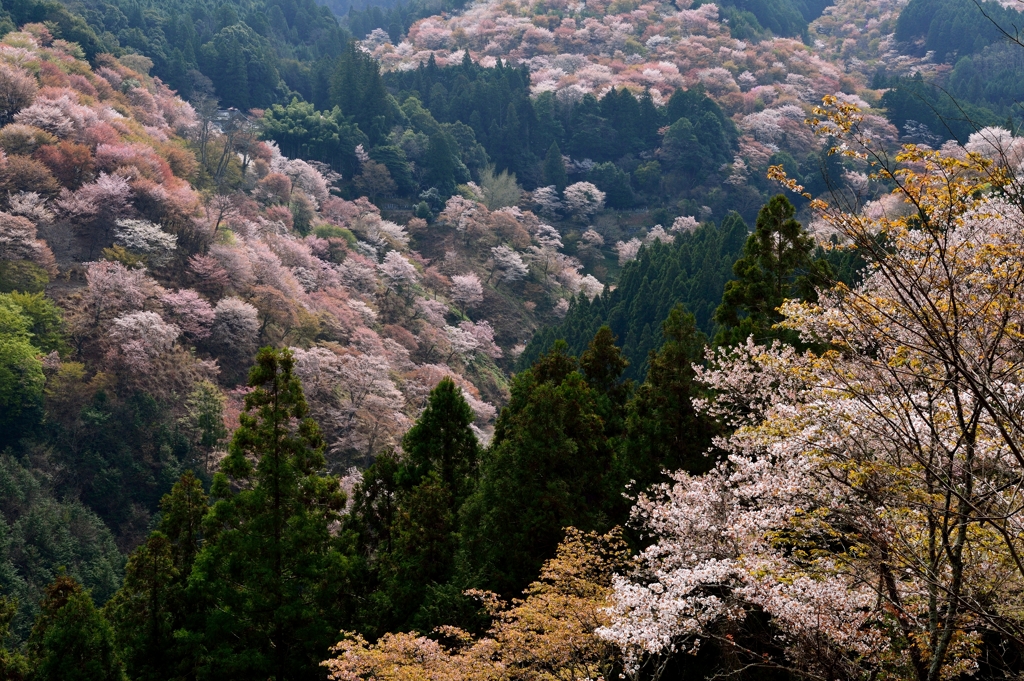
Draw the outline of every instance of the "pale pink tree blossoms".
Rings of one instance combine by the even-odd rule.
[[[834,679],[891,678],[937,681],[974,675],[990,636],[1006,641],[1024,639],[1024,618],[1016,604],[1024,588],[1024,508],[1019,481],[1024,458],[1024,352],[1018,340],[1024,321],[1024,217],[1019,181],[1009,169],[981,158],[905,147],[893,167],[862,132],[857,109],[828,97],[816,112],[820,134],[837,136],[835,152],[867,161],[916,210],[887,216],[851,213],[818,200],[811,204],[841,242],[855,245],[868,264],[861,283],[822,291],[816,304],[788,301],[781,308],[783,326],[797,332],[819,352],[747,344],[712,352],[695,373],[712,397],[694,404],[727,426],[729,434],[715,443],[726,456],[704,477],[681,472],[638,499],[633,518],[654,541],[639,557],[636,571],[617,578],[613,622],[600,633],[621,647],[631,675],[677,651],[692,651],[712,637],[743,661],[748,652],[727,634],[754,611],[768,616],[782,654],[748,661],[793,669],[803,676]],[[803,190],[776,168],[772,174],[792,189]]]
[[[453,275],[451,278],[452,283],[451,292],[452,300],[465,309],[472,307],[483,301],[483,292],[482,285],[479,278],[475,273],[470,272],[462,275]]]
[[[147,374],[152,368],[153,360],[170,350],[180,333],[180,329],[175,325],[164,322],[160,316],[153,312],[141,311],[124,315],[114,320],[110,330],[110,336],[113,346],[113,355],[123,363],[128,370]]]
[[[605,193],[589,182],[578,182],[566,187],[563,193],[567,210],[580,220],[585,220],[604,207]]]
[[[190,289],[183,289],[176,292],[167,292],[160,297],[160,301],[164,307],[166,316],[180,328],[183,334],[193,340],[201,340],[209,337],[215,318],[215,313],[213,307],[195,291]]]

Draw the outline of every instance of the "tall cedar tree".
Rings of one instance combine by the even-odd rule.
[[[442,484],[449,489],[454,504],[460,504],[471,491],[475,480],[479,458],[479,443],[471,427],[475,417],[459,388],[450,377],[445,377],[431,392],[427,406],[414,425],[403,438],[402,444],[406,457],[403,463],[403,482],[411,487],[420,484],[429,473],[436,472]]]
[[[32,672],[30,678],[34,681],[128,681],[116,650],[114,636],[110,626],[94,605],[90,596],[76,580],[63,575],[58,577],[46,589],[40,612],[28,642],[28,650]]]
[[[151,535],[146,543],[133,552],[127,563],[123,586],[104,608],[104,613],[113,626],[118,649],[130,676],[135,681],[163,681],[175,661],[175,649],[172,601],[180,600],[180,595],[175,597],[174,591],[181,591],[173,561],[171,544],[165,535],[157,532]]]
[[[187,471],[161,501],[162,516],[159,531],[152,534],[147,542],[133,553],[126,568],[123,586],[103,609],[114,628],[118,646],[130,677],[138,681],[166,679],[169,671],[183,665],[178,671],[186,678],[193,661],[187,651],[190,636],[175,638],[173,632],[197,628],[195,622],[197,615],[188,598],[187,582],[201,545],[203,519],[209,508],[201,482],[191,471]]]
[[[455,555],[458,548],[458,517],[453,505],[451,490],[443,483],[436,471],[431,471],[417,486],[401,495],[390,534],[392,546],[391,552],[381,553],[374,565],[380,584],[380,590],[373,595],[373,600],[387,611],[387,623],[378,616],[375,620],[383,630],[404,630],[412,628],[427,633],[439,625],[454,623],[446,617],[451,609],[460,610],[461,590],[446,587],[452,576]]]
[[[353,573],[353,579],[358,581],[357,591],[369,597],[359,599],[354,614],[360,630],[372,637],[379,637],[393,628],[395,619],[390,609],[390,600],[380,569],[382,562],[393,550],[394,544],[392,536],[399,507],[399,458],[395,452],[385,451],[363,472],[362,479],[353,492],[353,506],[344,519],[344,528],[353,535],[356,543]]]
[[[562,154],[556,141],[552,143],[547,152],[543,165],[544,179],[546,185],[554,185],[559,192],[563,191],[568,183],[568,178]]]
[[[398,464],[391,456],[377,461],[360,489],[361,501],[366,502],[389,476],[393,492],[386,497],[396,499],[396,507],[383,511],[390,519],[376,517],[381,511],[376,504],[362,503],[355,510],[352,516],[361,516],[357,522],[366,533],[383,522],[391,522],[386,532],[378,534],[377,541],[387,540],[377,546],[375,566],[381,585],[372,598],[391,619],[386,623],[378,616],[371,624],[375,629],[389,630],[415,628],[427,632],[439,625],[450,623],[455,612],[467,606],[459,588],[448,583],[453,575],[455,554],[458,546],[458,515],[461,506],[475,486],[481,449],[471,426],[474,414],[454,381],[447,376],[432,391],[426,408],[403,440],[404,459]]]
[[[581,370],[589,386],[597,391],[597,398],[600,415],[604,423],[606,436],[610,438],[620,436],[624,429],[625,406],[633,388],[632,380],[621,381],[622,375],[630,364],[616,344],[617,339],[608,325],[603,325],[597,332],[586,350],[581,354],[579,362]]]
[[[717,345],[743,344],[750,335],[760,344],[776,339],[792,344],[798,344],[799,340],[793,332],[772,327],[782,319],[778,309],[786,299],[800,298],[806,300],[816,300],[815,287],[824,284],[831,279],[831,268],[825,260],[811,257],[815,247],[813,239],[794,218],[795,208],[784,195],[776,195],[759,212],[754,233],[749,236],[744,248],[744,255],[732,267],[735,278],[726,285],[721,304],[715,312],[715,321],[722,326],[714,339]]]
[[[160,504],[162,513],[160,530],[171,542],[173,565],[176,571],[186,578],[190,573],[201,546],[203,519],[209,509],[208,499],[201,482],[192,471],[187,471],[172,488],[171,492],[163,497]]]
[[[706,471],[714,461],[705,455],[717,430],[713,422],[697,414],[691,400],[698,395],[693,364],[702,361],[706,338],[696,327],[695,317],[681,304],[677,304],[662,325],[663,344],[659,350],[650,354],[647,378],[628,405],[624,451],[625,478],[636,481],[638,488],[642,489],[652,483],[662,481],[661,471],[682,469],[694,473]]]
[[[602,417],[602,393],[589,385],[579,370],[579,362],[567,352],[566,344],[560,341],[530,368],[514,377],[509,404],[504,408],[497,423],[493,441],[482,462],[480,486],[463,508],[462,548],[470,582],[506,595],[516,594],[534,579],[545,559],[551,556],[563,537],[565,527],[572,526],[585,530],[606,530],[609,522],[606,510],[613,449],[605,433],[605,423]]]
[[[319,664],[336,637],[344,616],[348,567],[340,539],[332,535],[332,526],[340,520],[345,498],[336,478],[324,475],[324,440],[309,413],[299,380],[293,375],[294,359],[289,350],[261,349],[248,379],[252,391],[245,397],[245,407],[221,471],[214,478],[211,494],[216,500],[204,522],[205,542],[196,559],[190,582],[207,606],[201,672],[211,677],[262,680],[272,677],[279,681],[320,678]]]

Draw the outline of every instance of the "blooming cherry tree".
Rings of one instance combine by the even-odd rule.
[[[675,232],[688,233],[694,232],[699,226],[698,220],[691,216],[681,216],[674,219],[669,231]]]
[[[518,252],[503,244],[491,249],[494,266],[494,272],[500,272],[500,279],[506,282],[512,282],[517,281],[525,277],[529,273],[529,269]]]
[[[618,241],[615,246],[620,266],[635,259],[643,243],[639,239],[634,238],[626,242]]]
[[[546,217],[554,218],[562,208],[562,204],[556,187],[552,184],[551,186],[541,187],[535,190],[532,194],[533,200],[539,212]]]
[[[110,337],[115,347],[114,355],[120,359],[129,370],[147,374],[151,370],[153,360],[169,350],[181,332],[176,325],[165,323],[159,315],[153,312],[141,311],[124,315],[114,320],[110,330]]]
[[[479,278],[476,274],[471,272],[461,275],[455,275],[451,277],[452,284],[451,291],[452,300],[453,300],[464,309],[472,307],[483,301],[483,294],[482,285]]]
[[[121,219],[116,222],[115,234],[117,243],[132,252],[146,255],[151,263],[159,265],[166,262],[171,256],[177,245],[177,237],[164,231],[157,225],[147,220],[131,219]]]
[[[389,251],[385,256],[384,261],[377,267],[388,285],[389,289],[402,290],[416,283],[419,278],[416,269],[406,258],[396,251]]]
[[[249,358],[256,349],[260,327],[257,308],[235,297],[228,297],[220,300],[214,308],[214,318],[209,337],[210,343],[221,352],[243,359]]]
[[[589,182],[578,182],[567,187],[564,191],[565,204],[570,213],[581,220],[585,220],[604,207],[605,193]]]
[[[27,260],[34,263],[55,274],[56,270],[54,257],[45,241],[37,238],[36,226],[27,218],[0,212],[0,260]]]
[[[173,321],[187,337],[193,340],[202,340],[209,336],[216,317],[213,307],[195,291],[190,289],[183,289],[176,292],[166,292],[159,298],[165,309],[167,317]]]
[[[817,303],[789,301],[782,305],[783,325],[820,348],[818,353],[753,343],[712,352],[695,373],[711,397],[694,403],[730,429],[716,444],[726,455],[708,475],[672,474],[673,481],[640,496],[633,517],[655,541],[640,556],[636,572],[618,577],[612,623],[600,633],[621,647],[631,673],[673,651],[693,651],[710,636],[744,656],[719,625],[760,612],[769,616],[783,654],[769,661],[822,679],[882,676],[930,681],[972,675],[978,668],[983,632],[998,631],[1014,639],[1024,633],[1024,617],[1010,605],[1023,585],[1024,517],[1016,485],[1006,486],[1024,464],[1024,432],[1018,419],[1024,404],[1024,363],[1015,333],[1024,323],[1024,209],[1004,198],[1019,191],[1015,174],[982,158],[905,147],[893,167],[872,145],[855,107],[829,98],[816,112],[820,134],[838,137],[834,152],[867,160],[916,209],[912,215],[851,213],[816,199],[812,205],[839,241],[857,245],[869,264],[860,284],[821,291]],[[772,174],[793,189],[803,191],[777,167]]]
[[[494,343],[494,331],[490,323],[486,321],[478,322],[462,321],[459,325],[460,329],[471,334],[476,342],[476,349],[481,352],[492,358],[500,358],[503,354],[501,349]]]
[[[96,321],[109,311],[119,311],[140,309],[150,293],[152,284],[143,270],[134,269],[130,270],[120,263],[107,261],[103,261],[90,264],[86,274],[87,285],[84,300],[87,307],[92,308]]]

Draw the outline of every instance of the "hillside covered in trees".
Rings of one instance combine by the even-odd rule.
[[[0,298],[3,312],[2,345],[3,593],[17,603],[9,621],[16,641],[28,637],[45,586],[61,575],[81,583],[102,604],[120,587],[125,553],[142,542],[161,516],[160,500],[187,469],[206,486],[220,466],[230,432],[239,427],[250,364],[260,346],[292,347],[295,377],[301,377],[307,406],[321,426],[326,469],[343,476],[397,447],[433,388],[447,376],[472,412],[466,427],[485,441],[493,430],[497,407],[508,400],[507,365],[535,326],[551,315],[557,301],[601,286],[563,254],[557,234],[531,213],[509,208],[492,211],[478,202],[451,200],[428,231],[425,220],[391,223],[366,197],[351,202],[331,194],[331,170],[287,157],[243,128],[220,132],[159,82],[106,55],[91,69],[76,45],[54,38],[42,23],[6,35],[0,45],[7,122],[0,133],[5,197],[0,215]]]
[[[1024,143],[1017,137],[1021,47],[999,30],[1020,23],[1012,6],[951,0],[754,0],[714,3],[414,0],[377,5],[306,0],[1,0],[0,5],[0,679],[118,681],[455,681],[659,679],[1006,680],[1023,672],[1020,362]]]
[[[513,597],[536,578],[570,526],[602,533],[627,520],[624,485],[659,480],[662,462],[707,468],[701,453],[713,431],[682,443],[675,418],[693,371],[679,358],[699,359],[701,342],[694,320],[681,305],[666,311],[660,357],[640,391],[622,376],[628,365],[608,328],[597,328],[580,352],[558,345],[526,371],[509,374],[535,329],[602,293],[603,284],[582,265],[609,260],[601,234],[585,228],[572,255],[548,218],[580,227],[601,208],[606,194],[587,181],[557,185],[537,214],[504,201],[496,188],[516,189],[505,174],[446,197],[435,191],[428,217],[391,222],[367,196],[348,201],[330,164],[287,157],[248,116],[214,119],[175,96],[138,56],[96,55],[91,66],[80,48],[35,22],[0,39],[0,74],[4,95],[0,255],[3,541],[0,545],[5,677],[64,678],[81,670],[88,678],[311,677],[343,628],[374,639],[388,632],[456,625],[482,632],[492,615],[465,591],[480,588]],[[682,217],[653,239],[682,244],[718,229]],[[722,124],[721,113],[708,98],[680,94],[668,108]],[[610,264],[635,268],[640,241],[621,242]],[[734,218],[721,260],[746,239],[742,222]],[[406,109],[430,126],[442,124],[411,100]],[[358,166],[372,169],[372,155],[357,149]],[[567,176],[560,153],[548,171]],[[723,263],[707,294],[724,284]]]

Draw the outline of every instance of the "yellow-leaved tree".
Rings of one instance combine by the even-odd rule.
[[[523,598],[506,605],[493,593],[479,591],[469,592],[478,597],[494,621],[486,636],[476,638],[455,627],[441,627],[428,637],[412,633],[388,633],[372,644],[357,634],[347,633],[333,651],[337,656],[324,662],[332,681],[496,681],[504,679],[571,681],[607,679],[619,660],[615,645],[595,635],[597,628],[611,623],[607,609],[611,602],[613,575],[626,569],[630,554],[617,528],[604,536],[569,528],[554,557],[544,565],[539,580],[527,587]]]

